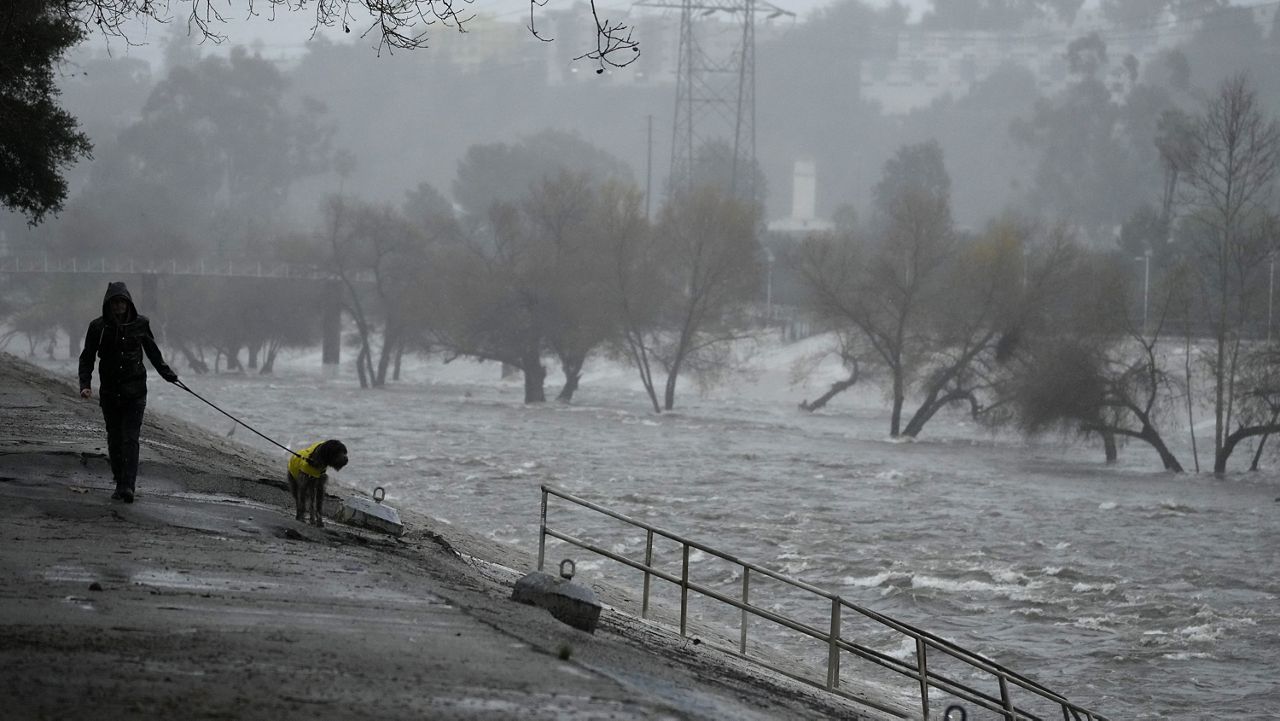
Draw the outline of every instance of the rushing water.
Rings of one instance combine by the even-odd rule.
[[[186,378],[198,391],[268,435],[295,447],[331,436],[346,440],[353,460],[341,480],[364,490],[384,485],[390,502],[455,523],[531,552],[536,550],[540,483],[552,483],[606,506],[735,554],[956,641],[1115,719],[1280,718],[1280,487],[1274,472],[1227,476],[1158,473],[1155,456],[1139,447],[1125,448],[1119,467],[1103,466],[1100,448],[1061,441],[1034,443],[985,433],[957,415],[936,418],[917,443],[887,441],[887,418],[875,396],[843,399],[819,415],[800,412],[795,403],[816,391],[790,388],[782,361],[747,382],[703,396],[686,387],[674,413],[655,415],[623,370],[588,377],[574,404],[523,405],[519,379],[498,382],[496,366],[414,364],[403,381],[386,389],[361,391],[353,378],[324,379],[311,355],[287,362],[274,378],[224,375]],[[154,385],[150,406],[227,433],[231,422],[173,386]],[[566,525],[636,559],[643,558],[643,533],[564,515]],[[740,592],[740,576],[722,562],[694,553],[691,575],[732,595]],[[578,550],[579,574],[639,587],[639,575]],[[869,629],[865,642],[910,659],[911,646]],[[811,612],[782,596],[775,607],[802,615]],[[712,604],[694,604],[695,616],[716,618]],[[242,429],[235,438],[271,448]],[[843,674],[857,677],[860,668],[848,659]]]

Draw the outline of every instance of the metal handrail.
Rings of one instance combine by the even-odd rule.
[[[681,587],[679,634],[687,635],[688,595],[691,591],[741,610],[742,618],[737,653],[742,657],[796,679],[890,713],[899,713],[894,709],[840,690],[840,651],[845,651],[918,682],[923,719],[929,717],[929,688],[934,688],[1002,715],[1007,721],[1038,720],[1037,716],[1015,705],[1010,695],[1010,684],[1059,706],[1064,721],[1107,721],[1105,716],[1072,703],[1058,693],[983,656],[933,634],[851,602],[838,595],[636,519],[571,494],[562,489],[544,484],[541,488],[541,514],[537,569],[544,568],[546,537],[553,537],[644,572],[641,616],[648,619],[651,581],[655,577]],[[748,613],[828,644],[827,676],[825,684],[774,666],[747,654]],[[547,525],[548,500],[551,495],[646,531],[645,559],[639,562]],[[821,629],[788,616],[752,605],[749,596],[751,574],[762,575],[831,602],[828,629]],[[915,640],[916,656],[914,663],[903,661],[841,636],[841,614],[846,608]],[[742,567],[742,599],[733,598],[689,580],[689,549],[695,549]],[[995,678],[999,686],[999,697],[983,692],[928,669],[928,655],[931,648]],[[682,568],[678,576],[652,566],[654,535],[682,544]]]

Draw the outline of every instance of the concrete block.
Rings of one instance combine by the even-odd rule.
[[[399,537],[405,531],[395,508],[383,504],[363,497],[353,496],[344,500],[336,515],[337,520],[341,522],[362,527]]]
[[[575,628],[594,634],[602,607],[591,590],[566,579],[557,578],[542,572],[532,572],[518,580],[514,585],[512,599],[548,610],[553,617]]]

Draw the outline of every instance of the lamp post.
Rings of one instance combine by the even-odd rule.
[[[1144,335],[1147,333],[1149,288],[1150,266],[1151,250],[1147,249],[1141,257],[1134,258],[1135,262],[1141,260],[1144,264],[1143,307],[1142,320],[1142,331]]]
[[[765,255],[767,266],[766,291],[766,318],[771,321],[772,319],[772,271],[775,257],[771,249],[766,248]]]

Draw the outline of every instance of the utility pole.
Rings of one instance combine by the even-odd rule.
[[[731,152],[730,175],[723,180],[734,196],[751,201],[755,199],[755,15],[766,12],[766,19],[795,15],[764,0],[639,0],[637,6],[680,10],[680,21],[675,109],[673,125],[670,176],[671,190],[689,191],[693,184],[697,155],[708,143],[723,142]]]
[[[650,205],[651,207],[652,169],[653,127],[653,114],[647,115],[647,150],[646,173],[645,212],[646,221],[651,221]]]
[[[1269,275],[1268,300],[1267,344],[1270,344],[1272,340],[1273,320],[1274,288],[1274,273],[1276,252],[1274,250],[1269,256]]]

